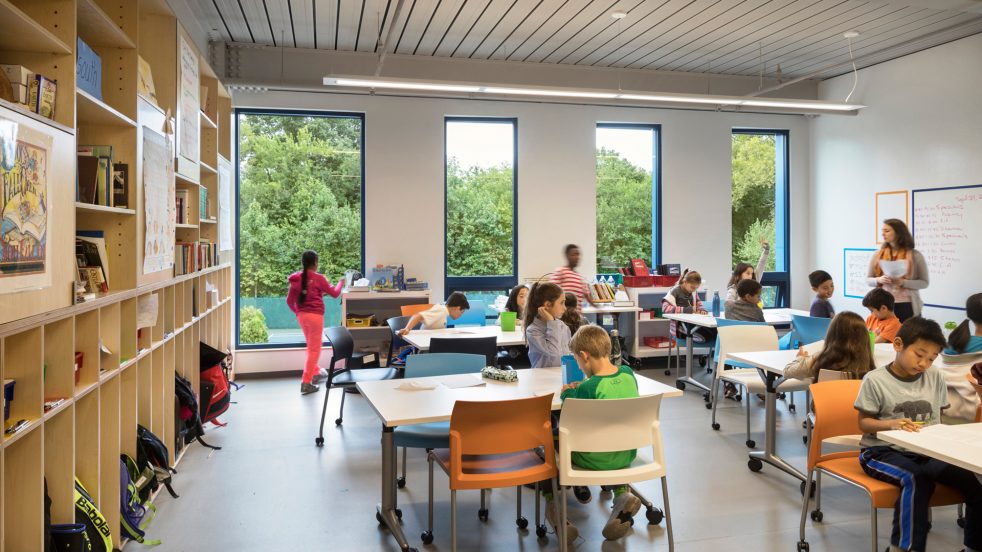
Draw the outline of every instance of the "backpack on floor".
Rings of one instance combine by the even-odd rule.
[[[91,552],[110,552],[114,550],[110,528],[108,522],[77,477],[76,476],[74,490],[75,512],[75,519],[77,524],[84,525],[86,534],[90,545]]]
[[[222,448],[210,445],[201,438],[204,434],[204,428],[199,413],[198,401],[190,382],[178,375],[175,375],[175,392],[178,403],[178,410],[177,415],[180,421],[177,427],[177,434],[181,442],[188,444],[196,439],[204,446],[217,450]]]
[[[145,459],[145,464],[141,465],[133,458],[125,454],[121,454],[120,457],[127,467],[130,479],[133,483],[141,503],[147,502],[159,486],[153,466]]]
[[[169,464],[169,454],[167,448],[160,439],[149,430],[138,424],[137,439],[137,466],[151,466],[154,471],[157,482],[164,485],[173,498],[179,498],[172,486],[171,473],[178,473]]]
[[[53,524],[51,527],[51,545],[50,552],[90,552],[93,548],[87,534],[85,525],[81,524]]]
[[[220,426],[224,425],[216,419],[229,408],[231,397],[227,370],[231,363],[230,355],[201,342],[200,347],[200,381],[199,388],[201,400],[200,405],[200,418],[202,423],[211,422]]]
[[[136,483],[132,478],[127,462],[120,458],[120,524],[121,534],[142,544],[149,545],[161,544],[159,540],[146,540],[145,535],[145,528],[152,520],[156,513],[156,507],[147,499],[142,499]]]

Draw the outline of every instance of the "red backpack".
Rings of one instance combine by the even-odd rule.
[[[218,421],[217,417],[228,409],[231,401],[230,384],[227,372],[231,366],[232,355],[218,350],[202,342],[200,346],[200,374],[199,395],[200,417],[202,423],[211,422],[220,426],[226,425]]]

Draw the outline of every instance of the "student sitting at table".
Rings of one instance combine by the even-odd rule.
[[[893,343],[896,357],[893,363],[869,373],[864,379],[855,403],[863,436],[861,443],[860,465],[869,476],[902,487],[895,508],[890,551],[925,551],[929,527],[929,504],[936,484],[941,483],[959,491],[964,496],[965,508],[964,543],[968,552],[982,550],[982,485],[972,472],[938,460],[893,446],[877,437],[878,432],[892,430],[919,432],[925,427],[940,423],[942,410],[948,406],[944,376],[932,364],[945,345],[943,333],[935,321],[914,316],[903,323]]]
[[[634,398],[639,396],[637,381],[633,371],[627,366],[616,366],[610,362],[611,342],[606,330],[596,325],[586,325],[581,327],[573,337],[570,346],[577,363],[587,378],[580,382],[573,382],[562,387],[561,399],[613,399]],[[630,521],[639,510],[641,505],[640,499],[631,493],[626,484],[612,487],[614,496],[613,508],[601,534],[608,540],[616,540],[626,535],[631,529]],[[572,463],[581,469],[598,470],[617,470],[629,467],[636,457],[638,451],[632,450],[601,452],[572,452]],[[547,501],[546,516],[555,529],[559,520],[558,509],[550,489],[544,493]],[[572,542],[579,533],[574,524],[567,523],[567,541]]]
[[[669,314],[673,313],[708,314],[698,296],[697,291],[702,282],[701,276],[697,271],[686,269],[676,284],[662,300],[662,309],[664,313]],[[678,338],[685,338],[690,331],[694,342],[703,343],[714,341],[716,337],[715,329],[697,327],[691,330],[684,324],[678,325],[674,320],[670,322],[670,333]]]
[[[575,333],[579,328],[588,323],[579,310],[579,302],[577,298],[573,293],[565,292],[565,305],[566,309],[561,318],[561,319],[569,328],[571,335]]]
[[[748,263],[743,262],[736,264],[733,271],[727,287],[725,302],[729,303],[739,299],[737,292],[737,286],[741,281],[749,279],[758,281],[762,275],[770,251],[768,242],[765,240],[761,240],[762,252],[757,264],[756,268]]]
[[[561,366],[561,357],[569,353],[569,343],[571,335],[569,328],[561,319],[566,309],[564,292],[557,284],[549,282],[543,283],[536,282],[531,288],[525,310],[524,325],[530,363],[532,368]]]
[[[730,320],[759,322],[765,322],[764,314],[759,305],[762,290],[762,286],[756,280],[750,279],[746,279],[739,282],[736,287],[736,294],[738,299],[734,301],[728,301],[725,306],[726,319]]]
[[[948,393],[948,401],[951,406],[944,413],[944,423],[959,423],[974,422],[980,402],[978,394],[965,376],[975,367],[982,372],[982,292],[969,297],[966,303],[966,319],[949,335],[947,348],[942,353],[943,362],[940,367],[945,377]],[[975,334],[970,333],[970,320],[975,326]]]
[[[514,287],[511,291],[505,304],[504,312],[513,312],[517,314],[517,318],[520,323],[524,315],[524,310],[527,300],[529,289],[526,285],[521,284]]]
[[[949,335],[947,346],[944,352],[945,355],[958,355],[974,353],[982,353],[982,293],[976,293],[968,298],[966,302],[966,313],[967,319],[961,322],[957,328]],[[975,329],[975,334],[970,333],[969,321],[973,322]]]
[[[816,294],[811,304],[809,314],[811,317],[832,318],[836,315],[834,308],[829,300],[832,296],[834,292],[834,283],[831,275],[827,272],[823,270],[816,270],[809,274],[809,281],[812,291]]]
[[[862,299],[862,305],[871,311],[866,320],[866,326],[868,330],[876,334],[876,343],[892,343],[895,336],[901,325],[899,318],[894,314],[895,299],[893,295],[881,288],[874,288]]]
[[[860,379],[876,368],[869,341],[868,331],[862,318],[856,313],[845,311],[835,316],[829,326],[822,350],[815,355],[809,355],[804,346],[799,349],[798,356],[786,366],[784,374],[786,378],[811,379],[817,382],[821,370],[827,370],[848,373],[848,379]]]
[[[453,292],[448,297],[444,305],[437,304],[426,310],[415,314],[411,317],[405,328],[397,332],[401,336],[408,334],[413,327],[422,322],[423,329],[442,329],[446,327],[448,318],[452,320],[458,319],[469,307],[468,301],[464,294],[460,292]]]

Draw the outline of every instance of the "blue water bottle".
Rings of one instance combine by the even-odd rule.
[[[721,302],[718,291],[714,291],[714,295],[712,301],[712,315],[719,318],[721,309]]]

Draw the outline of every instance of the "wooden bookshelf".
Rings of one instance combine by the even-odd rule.
[[[73,487],[77,476],[107,518],[115,546],[123,546],[119,515],[119,454],[135,455],[137,423],[152,429],[169,447],[173,463],[181,459],[183,444],[175,440],[174,375],[180,374],[198,388],[200,341],[222,350],[231,346],[234,314],[232,252],[222,253],[222,264],[177,277],[173,268],[146,275],[143,270],[145,219],[143,188],[142,139],[146,129],[159,133],[174,125],[178,94],[178,38],[186,35],[164,0],[121,2],[106,0],[0,0],[0,63],[21,65],[58,82],[54,119],[47,119],[0,99],[0,116],[51,137],[48,158],[48,234],[50,285],[0,295],[0,379],[15,379],[15,393],[6,427],[23,418],[28,423],[14,434],[0,436],[0,552],[16,552],[42,549],[44,483],[52,500],[52,522],[65,524],[74,520]],[[201,219],[198,206],[203,192],[218,205],[217,170],[219,158],[231,158],[231,97],[198,50],[202,84],[210,98],[199,112],[201,157],[176,178],[175,188],[190,190],[191,220],[176,229],[175,242],[218,241],[217,207]],[[77,145],[111,145],[114,162],[128,165],[128,205],[120,208],[76,202],[74,189]],[[110,291],[73,305],[71,289],[75,276],[74,245],[75,231],[101,231],[107,246]],[[103,69],[101,98],[78,88],[75,77],[76,39],[81,38],[101,57]],[[138,55],[151,65],[158,103],[154,104],[137,96]],[[140,309],[151,296],[158,301],[157,316],[140,328]],[[217,303],[204,293],[209,285],[219,290]],[[64,400],[46,411],[44,401]],[[76,352],[81,353],[82,362],[76,376]]]

